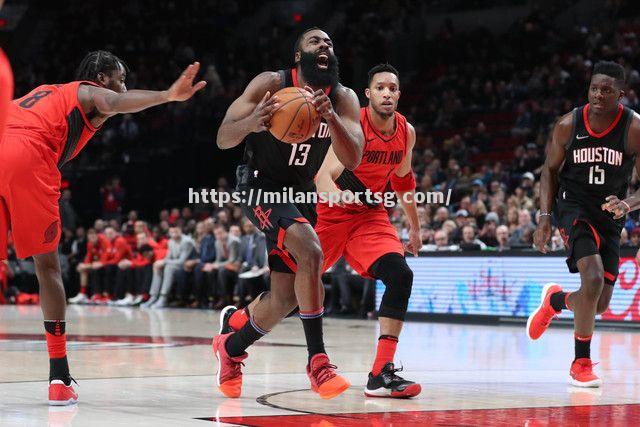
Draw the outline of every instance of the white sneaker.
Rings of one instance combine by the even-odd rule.
[[[68,303],[71,304],[84,304],[88,303],[89,300],[85,293],[78,293],[75,297],[68,299]]]
[[[141,304],[144,298],[144,296],[142,295],[135,296],[135,297],[130,305],[135,306]]]
[[[125,297],[125,298],[117,300],[115,303],[116,306],[127,306],[132,305],[133,300],[133,296],[131,294],[127,294]]]

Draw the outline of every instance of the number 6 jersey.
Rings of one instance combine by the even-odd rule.
[[[92,126],[81,106],[78,99],[78,89],[81,84],[100,86],[92,82],[84,81],[77,81],[65,84],[43,85],[34,89],[26,95],[12,102],[6,124],[5,135],[16,134],[28,137],[30,143],[42,146],[51,151],[58,167],[75,157],[95,133],[97,129]]]
[[[293,144],[284,143],[275,138],[268,131],[249,134],[245,139],[246,145],[244,159],[250,168],[258,171],[259,175],[278,185],[287,186],[295,186],[307,184],[313,181],[324,160],[331,143],[330,135],[327,123],[321,118],[320,126],[314,135],[303,143]],[[281,77],[281,89],[285,87],[298,87],[296,69],[278,71]],[[335,92],[328,88],[324,90],[331,100],[334,110],[336,107]]]
[[[622,200],[625,196],[634,163],[635,156],[629,154],[627,148],[628,129],[633,117],[633,111],[619,104],[616,117],[607,129],[600,133],[594,132],[589,125],[588,116],[589,104],[573,110],[573,130],[570,141],[566,148],[566,156],[564,165],[560,174],[560,185],[559,198],[570,199],[596,204],[598,210],[608,195],[615,195]]]

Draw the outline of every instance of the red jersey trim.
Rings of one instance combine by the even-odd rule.
[[[292,80],[294,87],[300,87],[298,86],[297,77],[297,70],[296,68],[292,68],[291,70],[292,76]],[[324,89],[324,91],[327,96],[329,95],[331,91],[331,87],[328,87]]]
[[[81,115],[84,121],[86,126],[93,132],[97,132],[102,126],[101,126],[97,128],[92,125],[90,121],[87,117],[85,112],[78,98],[76,92],[77,101]],[[103,87],[98,84],[94,82],[88,81],[78,81],[78,90],[81,84],[86,84],[97,87]]]
[[[597,133],[593,131],[588,120],[588,116],[589,104],[587,104],[583,110],[583,118],[586,129],[590,136],[597,138],[601,138],[605,136],[611,132],[617,125],[621,119],[624,108],[621,103],[618,106],[618,112],[612,123],[603,132]]]
[[[396,112],[394,112],[394,116],[395,130],[393,134],[389,136],[384,136],[374,125],[370,117],[370,111],[369,106],[365,107],[365,116],[369,125],[375,134],[381,139],[386,142],[389,142],[397,136],[399,128],[400,127],[398,123],[397,116]],[[406,147],[406,140],[405,145]]]

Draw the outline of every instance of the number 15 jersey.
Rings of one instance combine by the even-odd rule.
[[[245,152],[244,159],[250,168],[258,171],[259,176],[268,178],[269,181],[281,186],[296,186],[308,184],[313,181],[324,160],[331,143],[330,131],[327,124],[322,118],[318,130],[306,142],[295,144],[283,143],[274,137],[267,131],[249,134],[245,139]],[[285,87],[298,87],[296,69],[278,71],[281,78],[280,90]],[[336,107],[335,88],[328,88],[324,90],[330,99],[335,110]]]
[[[609,127],[599,134],[591,129],[588,119],[589,104],[576,108],[573,112],[573,130],[570,142],[566,148],[566,156],[564,165],[560,174],[560,186],[559,197],[566,199],[570,196],[574,200],[595,205],[596,209],[600,209],[600,205],[605,202],[605,198],[610,195],[616,195],[620,200],[625,197],[628,184],[631,177],[635,156],[628,153],[627,144],[628,130],[633,118],[633,111],[619,104],[617,115]]]
[[[33,144],[42,146],[55,157],[55,162],[59,167],[76,156],[87,143],[97,130],[86,116],[78,99],[78,91],[81,84],[99,86],[93,82],[83,81],[77,81],[65,84],[42,85],[34,89],[26,95],[11,102],[4,135],[23,135]]]

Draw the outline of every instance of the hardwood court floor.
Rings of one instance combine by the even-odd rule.
[[[591,354],[605,385],[600,389],[582,390],[567,386],[568,368],[573,355],[572,330],[552,327],[538,342],[528,342],[522,326],[494,326],[408,322],[400,340],[396,362],[406,369],[400,374],[423,384],[423,394],[411,400],[365,398],[362,393],[373,356],[378,331],[376,322],[325,318],[325,338],[332,361],[354,384],[348,392],[330,401],[322,400],[310,391],[305,372],[306,352],[300,320],[289,318],[250,350],[245,369],[243,396],[239,399],[226,399],[216,390],[214,374],[217,368],[210,349],[211,336],[218,331],[218,312],[191,310],[146,310],[107,307],[71,306],[68,313],[68,354],[72,374],[78,381],[79,404],[63,408],[49,408],[46,401],[48,365],[40,312],[38,307],[0,306],[0,425],[32,426],[101,426],[136,425],[162,426],[205,425],[209,423],[256,426],[455,425],[552,426],[559,425],[618,426],[637,425],[640,415],[640,334],[633,331],[596,331]]]

